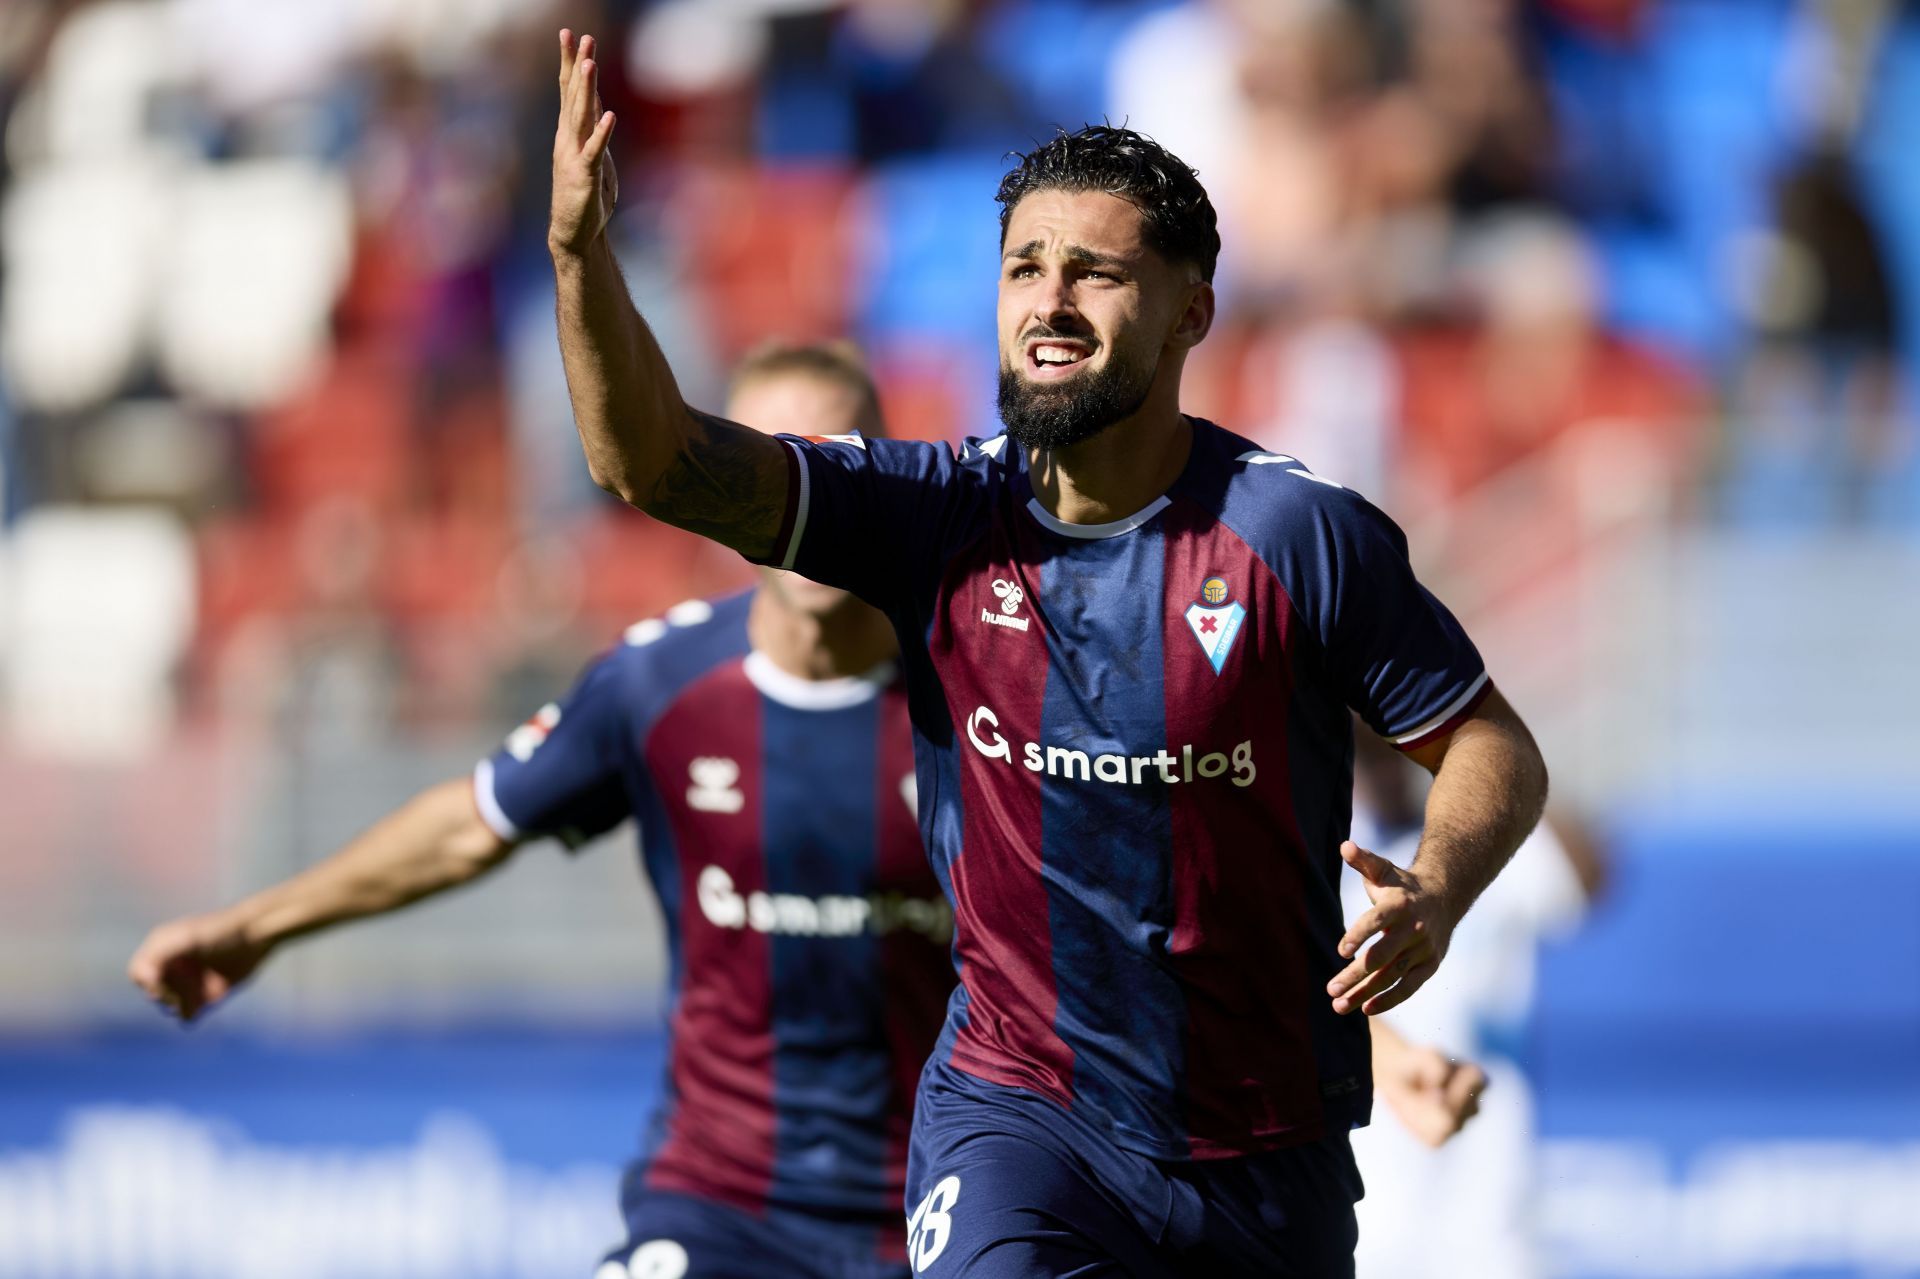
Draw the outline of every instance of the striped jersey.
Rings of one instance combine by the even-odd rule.
[[[1360,496],[1212,424],[1194,419],[1190,460],[1167,493],[1131,517],[1095,527],[1059,522],[1033,497],[1022,450],[1002,436],[961,450],[910,441],[789,438],[789,506],[771,561],[855,592],[890,613],[900,634],[915,735],[923,838],[955,912],[957,985],[934,1058],[954,1075],[1029,1090],[1100,1123],[1122,1146],[1159,1159],[1224,1157],[1297,1143],[1367,1119],[1371,1096],[1366,1020],[1334,1015],[1323,986],[1342,965],[1338,846],[1349,832],[1353,747],[1348,707],[1405,749],[1452,731],[1488,690],[1481,659],[1455,619],[1413,576],[1401,531]]]
[[[670,959],[671,1003],[667,1087],[628,1185],[688,1194],[757,1212],[777,1208],[874,1221],[881,1250],[897,1252],[914,1081],[937,1036],[952,980],[950,909],[928,867],[915,824],[916,795],[905,696],[891,669],[865,677],[812,682],[784,673],[747,643],[748,593],[716,602],[691,601],[630,629],[623,644],[594,663],[564,700],[544,707],[475,771],[476,798],[487,823],[509,840],[543,833],[577,844],[635,815],[645,870],[664,910]]]

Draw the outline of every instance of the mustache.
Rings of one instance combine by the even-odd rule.
[[[1022,346],[1037,340],[1060,340],[1087,343],[1097,350],[1100,344],[1097,338],[1090,332],[1075,332],[1059,330],[1047,325],[1040,325],[1025,331],[1020,340]]]

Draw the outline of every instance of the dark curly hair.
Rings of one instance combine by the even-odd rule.
[[[1092,124],[1072,133],[1062,130],[1052,139],[1020,157],[1020,163],[1004,176],[995,198],[1000,206],[1000,229],[1003,248],[1012,210],[1026,195],[1045,190],[1105,192],[1127,200],[1142,212],[1146,242],[1168,260],[1193,263],[1209,283],[1213,278],[1220,247],[1215,211],[1194,170],[1150,138],[1124,127]]]

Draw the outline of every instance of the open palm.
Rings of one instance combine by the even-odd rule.
[[[553,153],[553,185],[549,232],[549,244],[557,250],[579,254],[605,231],[617,199],[617,174],[607,146],[615,122],[614,113],[600,109],[595,38],[587,34],[576,39],[569,30],[559,32],[560,54],[559,83],[561,98]]]

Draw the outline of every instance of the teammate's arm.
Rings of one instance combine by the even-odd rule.
[[[224,999],[283,942],[353,920],[383,914],[475,879],[500,865],[515,846],[491,830],[476,809],[471,780],[461,777],[424,790],[332,856],[293,877],[222,910],[165,922],[152,930],[129,961],[128,977],[154,1000],[189,1021],[206,1008]]]
[[[1474,1062],[1453,1059],[1431,1045],[1410,1043],[1387,1020],[1371,1023],[1372,1070],[1376,1092],[1388,1104],[1402,1124],[1422,1143],[1436,1149],[1460,1131],[1479,1111],[1479,1099],[1488,1082],[1484,1070]]]
[[[1408,753],[1435,775],[1426,806],[1422,838],[1412,865],[1404,870],[1347,840],[1340,855],[1363,876],[1373,906],[1356,920],[1338,945],[1341,957],[1353,960],[1327,985],[1337,1013],[1359,1008],[1371,1016],[1403,1003],[1435,971],[1444,956],[1453,928],[1540,820],[1547,792],[1547,768],[1529,732],[1498,691],[1492,690],[1472,715],[1447,734]],[[1377,932],[1381,938],[1362,953],[1361,946]]]
[[[560,109],[555,139],[549,245],[556,277],[558,332],[574,415],[591,475],[598,485],[661,520],[714,539],[756,560],[772,552],[786,509],[790,464],[784,446],[769,436],[687,406],[662,351],[632,302],[605,234],[618,188],[607,147],[615,115],[600,109],[594,37],[560,33]]]

